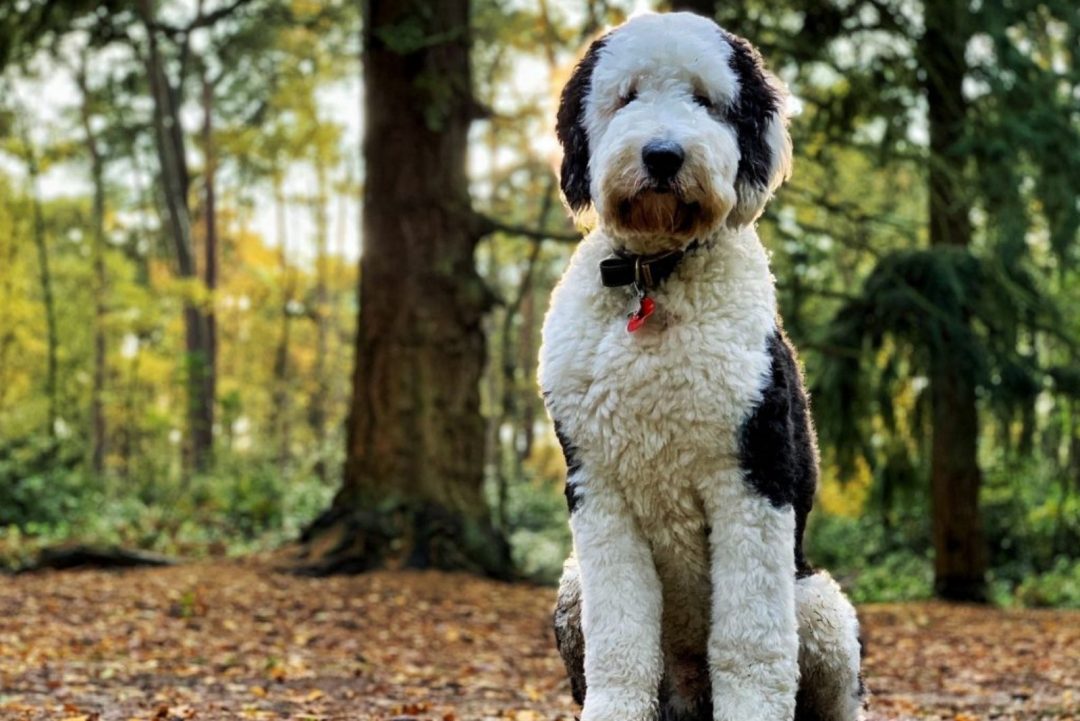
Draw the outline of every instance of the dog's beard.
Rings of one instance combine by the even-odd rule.
[[[676,192],[647,189],[617,203],[618,224],[622,229],[635,233],[681,237],[692,235],[699,222],[702,211],[701,204],[694,202],[685,202]]]
[[[647,255],[681,249],[696,239],[704,238],[712,232],[718,222],[718,207],[714,204],[688,199],[679,190],[646,188],[626,197],[612,199],[604,220],[609,229],[622,240],[622,244],[628,251]]]

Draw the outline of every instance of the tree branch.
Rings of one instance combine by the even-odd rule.
[[[569,243],[575,243],[580,241],[582,236],[577,233],[543,229],[504,223],[484,215],[477,213],[478,237],[483,237],[498,232],[524,237],[539,241],[551,241]]]
[[[200,12],[194,19],[185,26],[181,27],[155,20],[151,26],[172,38],[181,35],[186,35],[197,29],[213,26],[218,22],[228,17],[252,2],[254,0],[234,0],[225,6],[204,15]]]
[[[794,293],[800,293],[838,301],[849,302],[859,300],[861,297],[855,294],[820,287],[803,285],[789,282],[777,281],[776,288],[782,291]]]

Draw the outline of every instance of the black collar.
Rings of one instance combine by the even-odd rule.
[[[600,269],[602,284],[606,287],[617,287],[634,285],[641,291],[651,290],[657,287],[674,272],[685,255],[699,247],[700,243],[696,240],[684,250],[675,250],[653,255],[636,255],[615,251],[615,256],[600,261]]]

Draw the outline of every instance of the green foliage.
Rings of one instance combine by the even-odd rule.
[[[1052,569],[1042,574],[1032,576],[1023,580],[1016,590],[1016,598],[1022,605],[1034,607],[1056,607],[1080,609],[1080,560],[1067,556],[1059,556]]]
[[[994,408],[1006,414],[1032,407],[1050,372],[1039,367],[1033,355],[1017,348],[1018,328],[1028,321],[1049,325],[1059,320],[1050,299],[1037,290],[1034,279],[1017,268],[1006,274],[995,262],[983,260],[963,248],[939,247],[922,250],[897,251],[881,257],[863,284],[862,292],[840,306],[826,336],[828,344],[849,351],[827,359],[817,377],[815,392],[823,439],[838,451],[838,459],[848,469],[854,453],[867,449],[873,419],[880,417],[889,431],[896,430],[894,400],[913,375],[927,376],[946,359],[985,391]]]
[[[1060,475],[1053,464],[1028,458],[1002,459],[986,464],[990,470],[983,486],[981,506],[986,535],[990,543],[990,583],[994,602],[1003,605],[1050,605],[1075,607],[1079,602],[1075,549],[1080,546],[1080,497],[1068,488],[1068,479]],[[819,509],[812,514],[806,541],[807,554],[812,563],[830,570],[858,602],[902,601],[929,598],[932,594],[932,553],[928,500],[921,493],[892,508],[878,508],[879,516],[870,505],[862,516],[850,518],[831,515]]]
[[[34,532],[38,529],[50,529],[62,525],[78,507],[85,492],[86,478],[81,468],[82,462],[79,450],[71,444],[40,436],[32,436],[26,439],[8,441],[0,446],[0,527],[15,526]]]
[[[856,602],[878,602],[928,599],[932,594],[932,570],[927,518],[921,509],[908,514],[893,524],[887,525],[879,518],[869,515],[853,518],[831,516],[819,511],[812,516],[806,539],[806,553],[812,563],[829,570]]]
[[[856,603],[883,602],[899,602],[930,599],[933,594],[933,571],[927,559],[906,551],[899,551],[884,556],[873,565],[868,566],[854,577],[853,581],[846,588],[852,601]]]
[[[566,512],[566,500],[558,482],[530,480],[523,480],[511,484],[507,507],[507,523],[514,562],[520,573],[527,578],[551,584],[557,580],[570,548],[569,527],[565,520]]]
[[[0,521],[0,568],[16,568],[31,561],[39,548],[74,538],[87,543],[140,548],[187,557],[251,552],[269,549],[294,538],[329,503],[334,487],[315,474],[312,464],[284,472],[269,461],[232,457],[219,464],[213,473],[184,479],[166,474],[136,478],[96,478],[79,469],[77,462],[65,466],[50,461],[62,450],[46,448],[21,448],[0,460],[0,506],[8,512]]]
[[[1061,575],[1061,559],[1076,558],[1076,550],[1080,545],[1080,496],[1069,488],[1070,479],[1048,463],[1020,457],[1013,459],[1006,458],[993,465],[984,483],[982,508],[990,546],[990,559],[994,582],[1009,593],[1015,592],[1021,601],[1025,601],[1024,584],[1042,574]]]

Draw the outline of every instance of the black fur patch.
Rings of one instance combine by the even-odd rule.
[[[781,108],[781,98],[776,89],[768,82],[763,61],[759,52],[745,39],[725,31],[723,35],[733,50],[728,63],[738,78],[740,86],[738,97],[727,110],[727,119],[735,129],[740,155],[736,183],[752,184],[760,188],[767,187],[773,172],[774,159],[766,137],[768,122]]]
[[[591,86],[591,77],[600,52],[606,43],[608,35],[594,41],[575,69],[570,79],[563,89],[557,116],[556,132],[563,149],[560,180],[562,190],[570,207],[576,211],[584,209],[591,202],[589,160],[589,143],[583,120],[584,102]]]
[[[812,507],[818,474],[818,457],[815,437],[802,378],[793,350],[783,332],[778,330],[767,340],[767,349],[771,359],[771,372],[761,400],[741,429],[739,446],[741,467],[746,471],[747,481],[775,507],[793,506],[795,513],[795,552],[797,577],[802,578],[814,573],[803,554],[802,543],[807,517]]]
[[[578,451],[563,430],[560,421],[554,420],[555,432],[562,449],[567,469],[567,479],[564,490],[569,511],[572,515],[579,504],[581,499],[570,482],[572,478],[581,468],[581,462],[577,455]]]

